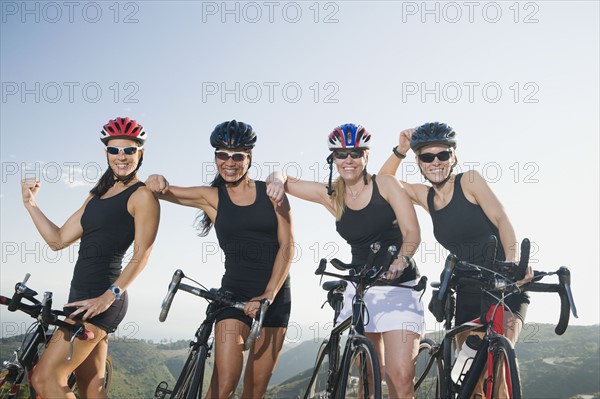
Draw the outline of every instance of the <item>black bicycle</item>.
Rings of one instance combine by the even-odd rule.
[[[334,258],[330,262],[337,270],[350,271],[349,275],[325,272],[327,260],[323,258],[314,274],[336,277],[342,280],[324,282],[323,289],[327,291],[328,302],[334,310],[334,327],[328,338],[322,343],[318,352],[313,372],[304,399],[382,398],[381,375],[379,360],[372,342],[364,336],[364,322],[367,311],[364,301],[364,295],[371,286],[377,282],[384,282],[388,284],[420,291],[426,288],[427,277],[422,277],[418,284],[414,286],[397,285],[397,280],[384,280],[379,278],[387,271],[397,253],[396,247],[389,246],[383,266],[373,267],[374,256],[380,249],[380,245],[376,243],[371,246],[370,258],[365,266],[347,265]],[[351,316],[336,326],[337,320],[343,305],[343,297],[348,281],[356,287]],[[341,352],[342,336],[349,329],[343,352]]]
[[[36,320],[28,329],[24,336],[22,343],[10,359],[3,362],[0,373],[0,399],[39,398],[33,387],[29,382],[31,374],[43,351],[52,338],[57,327],[66,329],[70,334],[70,348],[68,359],[72,357],[74,339],[89,340],[94,338],[93,332],[86,329],[83,324],[71,324],[59,319],[68,315],[61,310],[52,310],[52,292],[45,292],[41,302],[35,298],[39,293],[25,286],[31,274],[27,273],[23,281],[15,285],[15,292],[11,298],[0,296],[0,304],[7,306],[9,311],[22,311]],[[107,356],[104,386],[107,392],[110,386],[112,379],[113,366],[111,358]],[[76,390],[76,379],[73,372],[68,379],[68,385],[72,390]],[[22,303],[22,299],[28,300],[31,304]]]
[[[188,357],[173,389],[169,389],[168,383],[164,381],[160,382],[155,391],[155,399],[201,399],[203,391],[204,373],[206,360],[210,355],[212,348],[212,343],[210,339],[217,315],[226,308],[232,307],[240,310],[244,309],[245,303],[233,300],[232,294],[215,289],[198,288],[181,282],[184,277],[201,286],[201,284],[184,275],[182,271],[178,269],[174,274],[166,296],[162,304],[159,319],[163,323],[166,319],[174,297],[177,291],[181,290],[206,299],[209,303],[206,312],[206,317],[195,333],[195,339],[190,344],[190,349]],[[260,303],[260,307],[245,343],[245,350],[250,349],[255,341],[259,337],[266,312],[270,303],[268,299],[263,299]]]
[[[440,290],[434,295],[433,302],[438,311],[434,312],[438,321],[445,321],[445,333],[441,344],[428,339],[422,340],[417,362],[417,372],[415,381],[415,398],[469,399],[480,379],[484,378],[483,388],[487,399],[500,398],[520,399],[522,395],[518,363],[513,345],[503,334],[505,309],[503,305],[506,298],[513,294],[526,291],[545,292],[557,292],[561,300],[561,308],[559,321],[555,331],[557,335],[563,335],[568,325],[570,310],[577,317],[570,286],[570,271],[565,267],[560,267],[556,272],[543,272],[535,271],[533,280],[520,287],[515,283],[523,278],[528,264],[530,244],[526,238],[521,244],[521,257],[518,266],[511,262],[495,262],[496,238],[492,236],[490,248],[484,267],[458,261],[454,255],[448,255],[440,283],[431,283]],[[458,285],[467,285],[480,288],[482,292],[482,314],[480,318],[452,327],[452,321],[454,314],[454,295]],[[455,338],[458,334],[482,328],[486,329],[482,339],[475,339],[477,346],[476,353],[466,365],[456,362],[453,366],[454,358]],[[559,280],[557,284],[538,283],[539,279],[556,274]]]

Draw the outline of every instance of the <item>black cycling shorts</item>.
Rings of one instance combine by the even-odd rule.
[[[458,325],[480,317],[482,312],[481,299],[481,292],[474,292],[458,291],[456,297],[456,305],[455,324]],[[523,293],[510,295],[505,301],[506,306],[511,310],[506,311],[513,314],[517,317],[524,323],[529,303],[530,303],[529,296],[525,293]]]
[[[119,300],[115,300],[107,310],[100,314],[86,320],[88,322],[104,330],[108,333],[112,333],[115,332],[127,313],[128,305],[128,297],[127,292],[124,292]],[[88,291],[78,290],[71,288],[68,303],[97,297],[103,294],[107,290],[97,291]],[[62,310],[68,314],[73,312],[78,308],[74,307],[66,307]],[[81,321],[81,315],[76,315],[75,320]]]
[[[291,310],[291,288],[284,285],[280,290],[272,303],[269,307],[263,323],[263,327],[287,328],[289,321]],[[243,311],[228,307],[219,313],[216,318],[216,322],[227,319],[235,319],[241,321],[250,327],[251,327],[253,320],[250,316],[245,315]]]

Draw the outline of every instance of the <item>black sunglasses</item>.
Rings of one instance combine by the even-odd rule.
[[[334,151],[333,156],[334,154],[334,158],[343,160],[347,158],[349,154],[352,159],[357,159],[363,157],[364,153],[364,151],[359,149],[354,149],[356,150],[346,151]]]
[[[425,163],[429,163],[433,162],[436,157],[441,161],[448,161],[452,154],[452,152],[447,150],[446,151],[442,151],[436,154],[431,153],[427,153],[419,154],[418,157],[421,161]]]
[[[231,158],[232,158],[234,162],[242,162],[247,158],[248,154],[244,152],[234,152],[220,151],[216,151],[215,154],[216,158],[223,161],[227,161]]]
[[[133,146],[121,148],[121,147],[110,146],[106,146],[106,150],[108,154],[114,155],[118,155],[121,151],[126,155],[132,155],[136,154],[138,150],[142,149],[144,147],[139,147]]]

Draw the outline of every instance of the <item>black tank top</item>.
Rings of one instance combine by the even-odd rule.
[[[497,228],[487,217],[480,206],[469,202],[465,196],[460,183],[463,173],[457,175],[455,179],[453,197],[443,209],[435,210],[433,200],[435,193],[433,188],[429,189],[427,201],[434,228],[434,236],[449,252],[456,255],[460,260],[475,264],[482,265],[485,261],[485,250],[490,235],[494,235],[499,239],[499,232]],[[505,261],[505,252],[499,240],[497,259]]]
[[[344,212],[340,220],[336,222],[336,231],[351,245],[352,259],[352,264],[360,265],[367,262],[371,243],[381,242],[381,250],[376,256],[374,264],[379,266],[383,262],[387,248],[391,245],[395,245],[399,251],[403,241],[403,237],[397,222],[395,213],[387,201],[381,196],[376,183],[376,176],[372,175],[373,190],[371,199],[365,208],[358,210],[353,210],[345,206]],[[414,280],[418,275],[417,269],[411,266],[403,272],[401,282]]]
[[[277,232],[278,224],[274,208],[267,196],[265,182],[255,180],[256,198],[253,204],[246,206],[238,206],[232,202],[225,186],[219,186],[218,191],[218,211],[214,225],[219,244],[225,255],[225,273],[222,279],[222,288],[233,292],[243,300],[262,294],[270,279],[276,254],[279,249],[279,244]],[[289,276],[285,284],[289,286]]]
[[[134,239],[134,219],[127,209],[127,204],[130,197],[138,188],[145,184],[138,182],[116,195],[102,200],[96,194],[87,204],[81,218],[81,225],[83,229],[80,245],[78,259],[75,266],[71,287],[77,290],[99,290],[106,289],[117,279],[121,272],[123,258],[127,250],[131,245]]]

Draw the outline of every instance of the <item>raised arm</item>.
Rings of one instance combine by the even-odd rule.
[[[150,191],[144,187],[139,187],[131,196],[128,202],[127,207],[129,212],[134,218],[135,231],[132,257],[124,268],[120,276],[114,283],[114,285],[125,291],[146,266],[156,236],[159,223],[160,209],[158,201]],[[108,309],[115,299],[115,295],[108,290],[98,297],[66,304],[65,306],[78,306],[79,308],[71,314],[71,318],[80,313],[83,313],[83,319],[85,320],[101,313]]]
[[[251,299],[251,301],[259,300],[265,298],[270,299],[271,304],[285,281],[291,267],[291,263],[295,253],[294,239],[293,234],[290,207],[288,199],[285,195],[279,206],[273,199],[272,201],[277,219],[278,224],[277,233],[279,245],[279,249],[275,257],[271,276],[262,295]],[[249,311],[256,306],[249,303],[246,306],[247,313],[254,317],[254,313]]]
[[[466,198],[470,201],[480,206],[486,215],[494,225],[498,228],[501,242],[505,252],[507,261],[518,261],[518,244],[513,226],[503,206],[499,200],[495,195],[485,180],[477,171],[472,170],[463,174],[461,182]]]
[[[382,196],[390,205],[394,211],[403,239],[403,244],[399,251],[399,255],[403,255],[412,258],[417,250],[421,240],[420,229],[414,207],[407,193],[393,176],[385,175],[377,176],[377,183]],[[400,257],[394,261],[390,267],[390,273],[388,273],[388,278],[396,278],[409,265]]]
[[[410,149],[410,139],[412,134],[417,128],[409,128],[401,132],[399,136],[399,145],[393,148],[393,151],[379,171],[379,174],[384,174],[395,175],[399,166],[403,159],[405,159],[407,154]]]
[[[24,205],[26,209],[29,213],[38,231],[52,250],[57,251],[63,249],[82,237],[83,231],[80,221],[85,207],[91,198],[91,196],[88,197],[80,209],[79,209],[65,222],[63,226],[59,227],[47,218],[38,206],[35,197],[41,186],[40,181],[31,179],[21,181],[22,194]]]
[[[329,213],[335,214],[333,203],[327,192],[327,185],[323,183],[302,180],[295,177],[289,176],[281,172],[273,172],[266,178],[267,188],[267,195],[279,204],[282,200],[284,191],[289,194],[298,198],[309,201],[321,204],[331,212]]]

